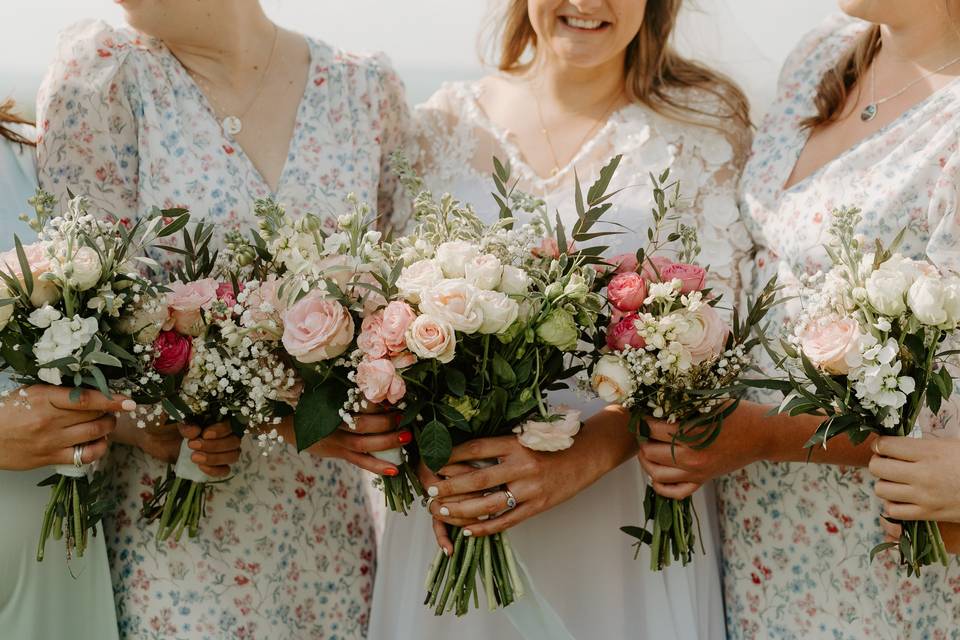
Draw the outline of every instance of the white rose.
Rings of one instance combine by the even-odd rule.
[[[944,308],[947,314],[949,323],[953,324],[960,323],[960,279],[956,278],[951,278],[944,283],[944,290],[945,294],[944,303]]]
[[[499,290],[504,293],[510,295],[522,295],[528,292],[530,284],[530,279],[527,273],[523,269],[510,265],[503,266],[501,278],[499,285]]]
[[[518,303],[503,293],[483,290],[477,293],[477,299],[481,312],[483,321],[478,331],[482,334],[496,334],[501,333],[507,329],[517,320],[520,310]]]
[[[447,322],[456,330],[471,334],[476,333],[483,322],[482,311],[477,298],[478,290],[463,279],[447,279],[421,293],[420,308],[422,312]]]
[[[85,291],[94,287],[100,280],[102,273],[102,263],[96,251],[90,247],[81,247],[74,254],[69,266],[69,284],[79,291]]]
[[[493,290],[497,288],[500,283],[503,267],[501,261],[495,256],[491,254],[481,254],[468,261],[464,266],[465,279],[471,284],[480,289],[485,290]]]
[[[464,241],[449,241],[438,246],[436,252],[436,259],[442,268],[444,275],[448,278],[463,278],[465,274],[465,265],[479,254],[479,250],[477,246],[471,243]]]
[[[402,270],[396,284],[400,294],[405,300],[414,303],[420,303],[421,292],[439,283],[443,278],[443,272],[439,264],[435,260],[425,259],[413,263]]]
[[[565,450],[573,445],[573,438],[581,429],[580,411],[568,410],[551,421],[543,420],[529,420],[521,426],[515,427],[513,431],[518,434],[518,440],[525,447],[532,450],[551,452]]]
[[[606,402],[620,404],[629,398],[636,389],[636,384],[629,371],[619,357],[609,354],[601,357],[594,369],[590,384],[599,397]]]
[[[908,270],[893,266],[888,268],[885,263],[880,268],[870,274],[866,281],[866,295],[869,302],[878,312],[890,316],[898,316],[906,310],[905,296],[913,281],[912,273]]]
[[[456,338],[454,328],[446,321],[426,315],[420,315],[411,323],[406,332],[406,343],[411,352],[424,359],[436,359],[442,363],[451,362],[455,354]]]
[[[121,318],[117,323],[117,329],[127,335],[132,335],[139,344],[152,344],[170,317],[169,308],[158,300],[150,300],[144,305],[134,311],[132,315]]]
[[[921,276],[911,285],[907,293],[907,302],[911,310],[921,323],[936,326],[946,323],[948,319],[945,307],[946,301],[946,293],[941,280],[935,277]]]

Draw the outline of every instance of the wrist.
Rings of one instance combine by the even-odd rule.
[[[138,428],[132,419],[128,416],[124,414],[118,416],[116,428],[111,436],[111,441],[133,447],[142,448],[141,444],[142,440],[142,429]]]

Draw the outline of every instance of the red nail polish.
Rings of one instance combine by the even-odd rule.
[[[413,440],[413,436],[411,432],[407,431],[403,431],[398,434],[398,440],[401,445],[409,444]]]
[[[399,474],[399,470],[396,468],[392,467],[390,468],[389,468],[384,471],[384,475],[391,477],[395,477]]]

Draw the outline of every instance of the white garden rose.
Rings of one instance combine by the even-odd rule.
[[[477,293],[477,299],[481,312],[483,320],[478,332],[482,334],[499,334],[506,330],[517,320],[520,310],[518,303],[503,293],[492,291],[482,290]]]
[[[912,269],[899,268],[899,262],[889,267],[885,263],[878,269],[874,271],[868,276],[865,285],[867,299],[878,312],[890,316],[898,316],[906,310],[906,294],[913,281]]]
[[[501,278],[499,285],[499,290],[504,293],[510,295],[523,295],[527,293],[529,289],[531,281],[528,275],[523,269],[510,265],[503,266]]]
[[[10,303],[0,306],[0,330],[3,330],[9,322],[14,312],[14,303]],[[0,283],[0,300],[9,299],[11,295],[8,288],[4,285]]]
[[[481,254],[468,261],[464,266],[464,276],[467,282],[482,290],[494,290],[499,286],[503,270],[502,264],[499,258],[491,254]]]
[[[920,276],[910,287],[907,293],[907,302],[911,310],[920,322],[927,325],[937,326],[946,323],[948,319],[946,308],[946,300],[947,296],[941,279],[937,277]]]
[[[601,357],[594,369],[591,379],[591,384],[594,390],[604,402],[621,404],[630,397],[636,389],[635,382],[629,371],[620,358],[610,353]]]
[[[443,272],[438,262],[431,259],[424,259],[413,263],[403,269],[396,283],[400,295],[406,300],[415,304],[420,302],[421,292],[437,284],[443,280]]]
[[[446,321],[456,330],[471,334],[476,333],[479,329],[483,322],[482,310],[478,302],[478,290],[463,279],[447,279],[421,293],[420,308],[422,312],[435,318]]]
[[[948,316],[947,322],[951,324],[960,323],[960,278],[950,278],[944,282],[944,308]]]
[[[455,332],[452,326],[444,320],[426,315],[420,315],[411,323],[406,332],[406,345],[411,352],[424,359],[435,359],[442,363],[449,363],[455,355],[456,339]]]
[[[857,322],[851,318],[829,317],[810,323],[797,333],[801,349],[814,366],[831,374],[847,374],[859,356],[861,341],[861,334]]]
[[[85,291],[94,287],[99,281],[102,274],[102,263],[96,251],[90,247],[81,247],[74,254],[66,268],[67,280],[72,287],[79,291]]]
[[[479,254],[479,249],[475,244],[464,241],[450,241],[440,244],[437,248],[435,258],[442,268],[444,275],[448,278],[463,278],[465,275],[465,265]]]
[[[581,412],[560,407],[560,411],[566,411],[552,420],[531,420],[513,429],[514,433],[518,433],[518,441],[526,448],[537,451],[552,452],[564,450],[572,446],[574,442],[573,438],[579,431],[581,427]]]

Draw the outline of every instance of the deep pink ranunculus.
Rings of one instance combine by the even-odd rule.
[[[638,335],[636,329],[635,322],[638,317],[636,313],[629,313],[617,322],[612,322],[608,328],[606,336],[606,342],[608,347],[615,351],[621,351],[628,346],[636,348],[643,348],[646,344],[643,338]]]
[[[153,364],[154,370],[163,375],[176,375],[183,372],[189,366],[192,349],[192,339],[174,331],[161,331],[153,344],[155,354]]]
[[[660,270],[661,277],[664,282],[668,282],[675,279],[679,279],[682,283],[681,288],[681,293],[688,293],[702,290],[706,283],[706,270],[697,265],[682,263],[673,263]]]
[[[642,306],[647,294],[646,282],[637,272],[627,272],[614,275],[607,287],[607,296],[612,304],[621,311],[634,312]]]

